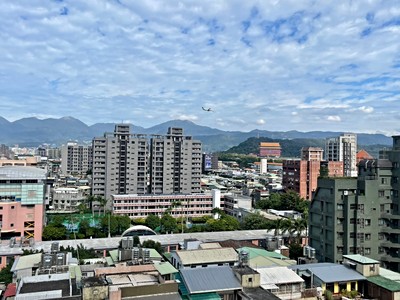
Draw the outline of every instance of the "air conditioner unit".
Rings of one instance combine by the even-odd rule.
[[[348,191],[346,189],[343,193],[343,195],[347,196],[348,195]]]

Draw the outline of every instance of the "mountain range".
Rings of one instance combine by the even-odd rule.
[[[105,132],[113,132],[115,123],[99,123],[89,126],[76,118],[70,117],[39,119],[35,117],[25,118],[11,122],[0,116],[0,144],[5,144],[11,146],[17,144],[21,146],[37,146],[44,143],[58,146],[69,141],[76,141],[82,143],[90,143],[94,137],[103,136]],[[178,127],[183,128],[184,134],[202,141],[204,151],[208,152],[225,151],[252,137],[265,137],[273,139],[323,139],[340,135],[343,132],[316,131],[308,132],[290,131],[282,132],[278,131],[254,130],[249,132],[231,131],[225,131],[205,126],[198,125],[190,121],[180,120],[171,120],[149,128],[145,128],[136,125],[132,125],[131,133],[146,134],[166,134],[169,127]],[[388,146],[392,144],[392,139],[382,134],[376,134],[358,133],[358,144],[363,145],[374,145],[378,144]]]

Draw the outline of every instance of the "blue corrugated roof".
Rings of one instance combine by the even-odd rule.
[[[309,270],[313,274],[322,280],[323,282],[328,283],[336,282],[353,281],[366,280],[366,277],[363,276],[356,271],[347,267],[346,266],[332,263],[319,263],[315,264],[308,264],[292,266],[288,268],[295,270],[295,269],[302,270]]]
[[[197,268],[189,269],[183,269],[180,271],[184,282],[190,294],[195,294],[211,292],[233,290],[241,289],[241,286],[238,280],[235,276],[232,270],[229,266],[220,266],[216,267]]]

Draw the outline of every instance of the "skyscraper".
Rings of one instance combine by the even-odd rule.
[[[345,133],[341,135],[342,136],[327,139],[326,143],[325,156],[326,161],[343,161],[344,174],[343,175],[347,177],[357,177],[357,161],[356,157],[357,153],[357,138],[356,134],[350,133]]]

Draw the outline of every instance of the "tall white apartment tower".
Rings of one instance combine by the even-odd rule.
[[[356,134],[350,133],[345,133],[340,136],[334,138],[330,138],[326,140],[325,158],[328,161],[343,161],[344,176],[351,177],[357,177],[357,162],[356,158],[357,148],[357,138]]]
[[[92,168],[92,147],[90,144],[89,146],[79,145],[74,142],[69,142],[65,145],[62,145],[61,150],[61,171],[64,175],[71,174],[84,174]]]
[[[183,128],[176,128],[170,127],[166,136],[155,135],[151,138],[150,147],[150,174],[149,172],[150,184],[149,188],[151,194],[168,194],[191,193],[196,193],[200,192],[200,184],[202,157],[202,147],[201,142],[197,140],[193,140],[191,136],[183,136]]]
[[[105,133],[103,137],[93,138],[93,149],[92,196],[98,195],[104,197],[107,201],[107,208],[110,208],[111,202],[111,195],[118,194],[146,194],[147,190],[148,146],[147,136],[138,134],[130,134],[130,124],[117,124],[113,133]]]

